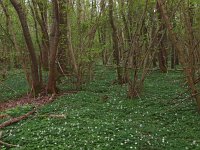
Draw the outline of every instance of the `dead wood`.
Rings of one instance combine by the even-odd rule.
[[[9,144],[9,143],[7,143],[0,140],[0,147],[1,145],[5,145],[6,147],[19,147],[19,145],[13,145],[13,144]],[[3,133],[2,131],[0,131],[0,139],[1,139]],[[0,148],[1,148],[1,147]]]
[[[34,108],[33,110],[24,115],[11,119],[1,124],[0,125],[0,129],[4,128],[5,127],[9,126],[22,120],[27,118],[31,115],[35,113],[36,110]]]
[[[62,114],[58,115],[60,114],[56,115],[57,114],[51,114],[47,117],[54,118],[66,118],[66,115]]]
[[[55,118],[62,118],[60,119],[65,118],[66,118],[66,115],[64,114],[47,114],[45,115],[41,115],[38,117],[42,117]]]
[[[3,145],[5,145],[7,147],[19,147],[19,145],[10,144],[2,141],[0,139],[0,146]]]
[[[4,132],[0,131],[0,140],[1,138],[3,133]]]

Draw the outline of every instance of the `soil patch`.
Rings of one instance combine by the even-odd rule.
[[[46,104],[52,102],[54,98],[57,97],[68,94],[74,94],[78,92],[79,91],[65,91],[67,92],[63,92],[53,96],[55,97],[52,99],[52,96],[43,96],[35,98],[31,97],[31,95],[30,94],[14,100],[10,100],[6,102],[0,103],[0,111],[2,111],[12,108],[19,106],[27,105],[28,104],[32,104],[36,106],[41,106]]]

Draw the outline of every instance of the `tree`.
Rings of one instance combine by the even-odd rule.
[[[123,82],[122,74],[120,64],[120,54],[119,56],[120,51],[118,43],[119,43],[118,38],[119,37],[118,34],[116,26],[114,22],[113,13],[113,7],[114,9],[113,4],[114,6],[113,1],[114,0],[109,0],[109,16],[110,24],[112,29],[112,33],[113,49],[113,55],[117,70],[117,78],[118,76],[117,80],[119,84],[122,84]]]
[[[48,1],[46,0],[42,0],[44,1],[32,1],[34,14],[37,21],[41,29],[41,35],[42,33],[41,42],[41,51],[42,65],[45,70],[48,70],[49,66],[49,51],[50,45],[49,41],[48,24],[48,16],[47,18],[48,9],[47,11],[48,5]]]
[[[22,5],[19,1],[15,0],[10,0],[10,1],[15,9],[18,15],[21,25],[23,32],[23,33],[28,50],[30,56],[31,64],[31,70],[32,84],[31,82],[32,90],[33,94],[36,95],[40,92],[41,88],[41,84],[39,76],[38,66],[37,59],[34,47],[30,33],[28,25],[26,16]]]
[[[52,3],[53,7],[52,16],[53,23],[52,24],[50,38],[50,57],[49,72],[47,88],[47,92],[50,93],[57,93],[56,82],[56,59],[58,47],[59,39],[59,24],[60,20],[59,15],[59,1],[57,0],[53,0]]]
[[[159,13],[162,15],[163,22],[164,21],[166,26],[168,30],[171,41],[178,52],[180,62],[184,70],[185,75],[187,80],[188,85],[191,91],[192,96],[195,98],[199,110],[200,112],[200,95],[198,94],[198,90],[195,84],[195,80],[194,76],[193,65],[190,64],[193,63],[193,57],[191,54],[193,50],[194,49],[189,49],[189,56],[187,53],[184,49],[185,49],[181,43],[178,39],[178,38],[173,30],[173,27],[171,22],[170,22],[168,14],[165,7],[165,2],[162,0],[157,0],[158,8]],[[189,30],[191,29],[190,27]]]

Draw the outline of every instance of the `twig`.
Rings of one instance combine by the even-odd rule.
[[[43,117],[56,118],[66,118],[66,115],[62,114],[48,114],[50,115],[47,114],[45,115],[39,115],[39,117]]]
[[[4,145],[8,147],[19,147],[19,145],[15,145],[4,142],[0,140],[0,147],[2,145]],[[1,139],[3,133],[4,132],[0,131],[0,139]]]
[[[1,141],[0,139],[0,145],[4,145],[8,147],[21,147],[18,145],[11,144]]]

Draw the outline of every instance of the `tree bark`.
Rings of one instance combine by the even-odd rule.
[[[200,96],[198,95],[198,91],[196,85],[195,87],[195,83],[193,79],[192,69],[191,67],[188,63],[186,57],[187,56],[185,52],[184,51],[184,47],[183,47],[178,39],[178,38],[173,30],[173,28],[172,23],[171,23],[169,18],[165,7],[165,3],[164,0],[157,0],[158,8],[159,13],[162,15],[163,22],[164,21],[166,26],[168,30],[171,41],[178,52],[179,58],[179,60],[184,70],[185,75],[188,83],[189,88],[190,88],[192,96],[195,98],[199,112],[200,110]]]
[[[70,53],[70,58],[73,60],[71,60],[75,74],[78,76],[78,68],[77,61],[75,55],[75,54],[72,43],[71,28],[71,24],[70,19],[68,14],[70,13],[68,12],[67,13],[67,14],[66,18],[67,16],[66,20],[67,18],[66,24],[67,22],[66,26],[67,24],[67,43],[68,49]],[[67,6],[68,6],[67,10],[69,11],[70,1],[71,0],[67,0]]]
[[[58,2],[57,0],[53,0],[52,2],[53,6],[53,13],[52,18],[53,22],[52,24],[50,38],[50,57],[49,74],[48,79],[47,92],[50,93],[57,93],[56,82],[56,71],[57,73],[56,64],[56,60],[58,47],[59,37],[59,11]]]
[[[10,1],[15,9],[17,13],[22,27],[23,33],[28,50],[29,54],[30,54],[31,66],[32,85],[32,91],[34,95],[37,95],[41,89],[41,84],[39,79],[39,75],[37,59],[32,40],[29,29],[26,16],[24,12],[23,8],[20,2],[16,0],[10,0]]]
[[[118,83],[121,84],[123,79],[122,80],[122,75],[120,65],[120,60],[119,51],[120,53],[118,42],[119,42],[117,38],[118,36],[116,25],[115,26],[113,15],[113,0],[109,0],[109,18],[110,24],[112,28],[112,32],[113,48],[113,55],[117,69],[117,71]]]
[[[42,56],[42,65],[45,70],[48,70],[49,66],[49,49],[50,45],[49,40],[49,36],[47,22],[47,10],[48,9],[44,8],[48,6],[44,6],[45,1],[41,2],[32,1],[36,19],[39,24],[40,27],[42,32],[41,31],[42,37],[41,48],[42,54],[41,52]]]

